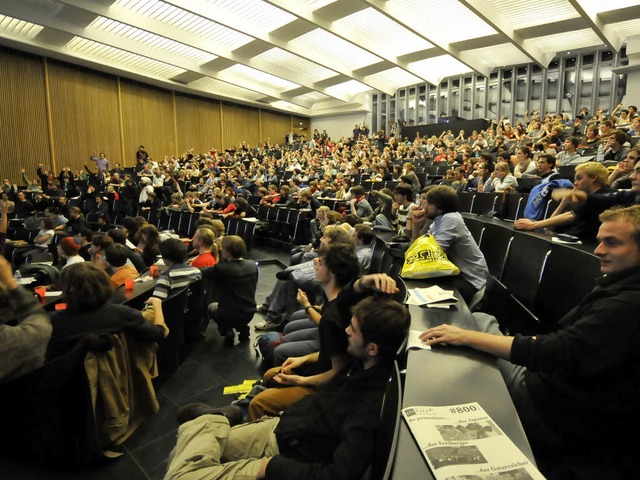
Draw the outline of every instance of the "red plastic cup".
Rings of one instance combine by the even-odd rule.
[[[150,273],[153,278],[154,276],[154,278],[159,276],[159,268],[157,265],[153,265],[151,266],[150,267]]]
[[[134,283],[135,283],[134,279],[127,279],[125,282],[125,289],[128,290],[133,290],[134,288]]]
[[[46,293],[46,287],[36,287],[34,290],[37,295],[42,299],[40,300],[44,300]]]

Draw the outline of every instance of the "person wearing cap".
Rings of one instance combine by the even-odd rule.
[[[58,259],[63,263],[60,270],[63,270],[72,264],[84,262],[84,258],[79,255],[80,245],[76,243],[72,236],[68,236],[60,239],[57,246]]]

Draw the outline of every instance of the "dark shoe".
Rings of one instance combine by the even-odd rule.
[[[239,334],[239,341],[242,342],[248,341],[250,337],[250,330],[249,325],[238,328],[237,329],[237,330]]]
[[[259,313],[265,314],[268,312],[269,308],[267,305],[263,304],[261,304],[258,308],[257,306],[256,312]]]
[[[268,319],[255,325],[255,330],[258,331],[276,331],[280,330],[283,326],[281,322],[277,322],[273,320]]]
[[[226,347],[230,347],[234,346],[235,340],[235,334],[233,330],[234,329],[231,329],[225,333],[223,345]]]
[[[180,407],[176,415],[177,422],[181,425],[198,417],[207,414],[214,414],[214,408],[209,405],[202,403],[191,403]]]
[[[219,407],[214,409],[214,414],[222,415],[227,418],[231,427],[235,426],[239,424],[244,423],[244,414],[243,409],[236,405],[225,405],[227,406]]]
[[[276,277],[278,280],[282,280],[284,281],[289,280],[290,277],[292,272],[289,270],[283,270],[276,273]]]
[[[199,417],[200,416],[209,414],[216,415],[221,415],[227,418],[231,427],[244,422],[243,421],[243,413],[241,408],[235,405],[229,405],[215,408],[203,403],[193,403],[182,406],[177,412],[176,419],[180,425]]]

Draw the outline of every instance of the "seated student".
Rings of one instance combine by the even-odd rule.
[[[547,204],[551,197],[553,190],[560,188],[570,188],[572,185],[570,181],[562,177],[555,169],[555,155],[543,154],[537,155],[537,176],[541,178],[541,183],[533,187],[528,197],[524,213],[524,217],[531,220],[539,220],[543,218],[547,207]]]
[[[375,230],[384,231],[393,231],[396,221],[396,217],[393,212],[394,192],[386,187],[377,190],[373,190],[370,196],[376,200],[376,206],[371,214],[365,220],[371,223]]]
[[[61,270],[63,270],[71,265],[85,261],[84,258],[79,255],[80,247],[71,236],[60,238],[57,245],[57,252]]]
[[[346,365],[348,358],[344,328],[348,321],[348,309],[357,302],[352,291],[338,299],[341,290],[358,276],[360,271],[357,258],[352,247],[346,244],[331,244],[322,248],[315,264],[316,278],[321,285],[327,300],[324,305],[319,326],[320,350],[302,357],[289,358],[282,364],[282,371],[277,367],[266,372],[263,379],[268,380],[272,379],[283,386],[279,388],[269,388],[261,392],[250,401],[248,414],[251,420],[256,420],[264,415],[274,416],[290,404],[311,393],[320,386],[325,384]]]
[[[424,216],[432,221],[427,234],[433,235],[437,243],[445,252],[449,260],[460,269],[460,275],[450,278],[468,304],[475,294],[485,286],[488,273],[487,265],[483,255],[464,222],[458,210],[458,199],[457,192],[450,186],[438,185],[428,190],[425,195],[426,204]]]
[[[233,346],[235,338],[234,329],[238,332],[240,343],[249,339],[250,330],[248,325],[256,310],[255,295],[258,279],[258,270],[255,262],[251,260],[242,258],[246,253],[246,244],[240,236],[230,235],[222,238],[222,246],[221,261],[213,266],[202,270],[203,278],[215,282],[219,295],[219,301],[208,306],[208,314],[218,325],[218,330],[224,338],[224,346]]]
[[[107,248],[114,243],[112,238],[105,233],[100,232],[100,233],[97,232],[93,234],[91,247],[89,249],[91,256],[91,263],[95,264],[104,269],[106,265],[103,258],[105,254]]]
[[[115,289],[125,284],[127,280],[138,278],[139,273],[136,268],[128,263],[127,247],[118,243],[114,243],[108,247],[107,247],[104,258],[111,273],[111,281]]]
[[[187,257],[187,248],[183,242],[177,239],[166,239],[160,245],[160,252],[164,263],[168,268],[162,272],[159,276],[152,296],[164,300],[169,297],[171,293],[203,277],[200,269],[191,266],[186,263]]]
[[[410,236],[412,227],[409,221],[408,215],[411,208],[415,205],[413,202],[413,187],[406,183],[399,183],[394,190],[394,202],[392,205],[392,214],[394,214],[396,218],[395,229],[399,237],[404,237],[408,238]]]
[[[314,270],[315,266],[314,260],[319,254],[315,250],[311,259],[294,266],[289,267],[282,272],[278,272],[276,283],[272,291],[259,308],[257,313],[267,313],[267,319],[255,326],[256,330],[275,330],[280,329],[284,320],[283,315],[292,313],[297,310],[297,303],[296,299],[298,286],[289,281],[294,271],[298,272],[296,276],[299,281],[303,278],[315,277]],[[320,243],[321,247],[334,243],[346,243],[353,247],[353,240],[348,231],[339,225],[328,225],[324,228]]]
[[[353,186],[350,191],[350,206],[349,213],[361,219],[365,219],[374,212],[370,204],[366,198],[366,193],[363,187],[359,185]]]
[[[386,298],[368,298],[359,303],[354,309],[351,321],[346,327],[348,365],[326,386],[287,408],[281,416],[230,428],[229,420],[223,414],[229,410],[215,409],[203,404],[184,405],[178,412],[179,427],[177,444],[170,456],[166,480],[194,480],[198,478],[261,478],[282,480],[307,478],[351,480],[361,479],[375,456],[383,394],[390,374],[395,353],[408,333],[410,318],[407,310],[398,303]]]
[[[17,267],[26,261],[31,257],[47,251],[52,243],[55,234],[54,227],[54,222],[52,218],[46,216],[41,219],[39,223],[40,228],[38,233],[33,240],[33,245],[18,248],[13,251],[13,264]]]
[[[0,254],[0,382],[23,375],[40,367],[44,364],[46,351],[52,329],[48,315],[35,298],[32,292],[17,284],[13,276],[11,264]]]
[[[597,285],[582,301],[561,320],[559,331],[533,336],[502,336],[494,317],[478,317],[482,332],[464,330],[448,325],[442,325],[423,332],[420,337],[430,345],[466,346],[492,354],[501,359],[498,363],[542,472],[552,478],[637,478],[636,448],[640,423],[636,413],[640,395],[640,356],[636,347],[640,325],[637,320],[640,307],[640,205],[625,208],[614,208],[600,215],[599,243],[594,252],[599,257],[603,276],[597,280]],[[565,467],[564,476],[553,476],[553,469]]]
[[[494,171],[491,173],[490,177],[484,185],[483,192],[496,192],[515,191],[518,186],[518,182],[515,176],[511,175],[508,163],[504,162],[498,162],[495,167]]]
[[[564,140],[564,150],[558,153],[556,157],[556,166],[562,166],[579,163],[582,158],[580,154],[577,150],[580,142],[580,139],[576,137],[570,137]]]
[[[631,188],[631,181],[630,177],[633,172],[635,164],[640,158],[640,148],[632,148],[627,153],[626,158],[617,164],[615,168],[610,174],[608,178],[608,184],[613,190],[622,189],[627,189]]]
[[[61,272],[59,283],[67,309],[57,311],[50,316],[53,330],[47,351],[47,359],[52,359],[69,351],[78,340],[89,334],[108,332],[128,332],[140,339],[154,342],[163,339],[168,332],[162,312],[161,300],[152,297],[146,302],[154,307],[153,314],[153,322],[146,321],[141,311],[122,305],[108,302],[113,293],[113,286],[107,273],[99,267],[89,262],[83,262],[71,266]]]
[[[216,239],[215,234],[212,229],[204,227],[200,227],[196,231],[193,237],[192,244],[193,248],[199,253],[195,258],[188,260],[190,265],[197,268],[212,267],[217,263],[217,247],[215,241]]]
[[[141,255],[135,252],[134,249],[129,247],[126,236],[126,230],[123,228],[111,228],[107,231],[107,235],[113,239],[114,243],[125,246],[128,261],[127,263],[139,272],[145,271],[147,267]]]
[[[142,256],[146,266],[149,267],[154,264],[160,252],[160,246],[161,240],[159,231],[155,225],[148,224],[138,228],[136,236],[138,242],[134,251]]]
[[[524,218],[514,221],[514,228],[521,230],[532,230],[545,228],[590,240],[595,239],[599,225],[598,217],[601,212],[584,207],[570,208],[568,199],[561,201],[557,208],[549,218],[537,221]],[[603,165],[597,162],[586,162],[576,166],[574,188],[587,193],[587,195],[599,195],[608,193],[612,190],[606,186],[608,171]]]
[[[91,261],[91,256],[90,250],[92,243],[92,237],[94,233],[91,229],[87,228],[81,228],[83,229],[74,232],[73,237],[76,242],[80,246],[79,255],[86,261]]]

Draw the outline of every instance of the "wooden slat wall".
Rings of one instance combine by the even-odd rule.
[[[130,166],[135,164],[135,154],[139,146],[143,145],[151,158],[161,162],[165,156],[178,155],[178,151],[176,143],[174,127],[174,110],[171,92],[125,80],[121,80],[121,87],[125,158],[125,164]]]
[[[222,103],[222,123],[223,129],[222,148],[227,149],[232,147],[241,145],[244,140],[249,146],[254,146],[259,143],[259,110],[226,103]]]
[[[260,141],[263,142],[278,143],[284,143],[286,134],[291,130],[291,115],[277,113],[269,111],[261,110],[261,136]]]
[[[21,184],[21,169],[25,168],[30,179],[36,177],[35,171],[39,163],[44,163],[46,169],[52,168],[48,134],[43,61],[41,57],[36,57],[5,49],[0,48],[0,170],[1,180],[8,177],[13,183]]]
[[[52,126],[57,170],[69,166],[75,171],[86,163],[93,169],[96,165],[87,159],[92,152],[104,152],[112,165],[117,162],[122,164],[120,127],[119,121],[117,79],[65,64],[49,61],[48,65]]]
[[[291,127],[291,115],[177,93],[61,62],[0,46],[0,179],[7,178],[21,185],[21,168],[26,168],[29,178],[34,178],[37,165],[43,162],[45,169],[58,171],[67,165],[76,170],[84,165],[92,151],[104,151],[112,163],[118,162],[124,166],[134,166],[136,149],[142,144],[154,159],[161,160],[166,155],[178,155],[193,147],[196,152],[206,152],[213,146],[220,150],[240,145],[243,141],[252,146],[269,139],[280,144]],[[293,117],[294,128],[300,120],[308,126],[309,118]]]
[[[195,153],[202,152],[208,152],[212,146],[220,150],[221,144],[220,102],[211,100],[197,98],[185,95],[176,94],[176,116],[178,136],[178,150],[180,155],[193,147]]]

